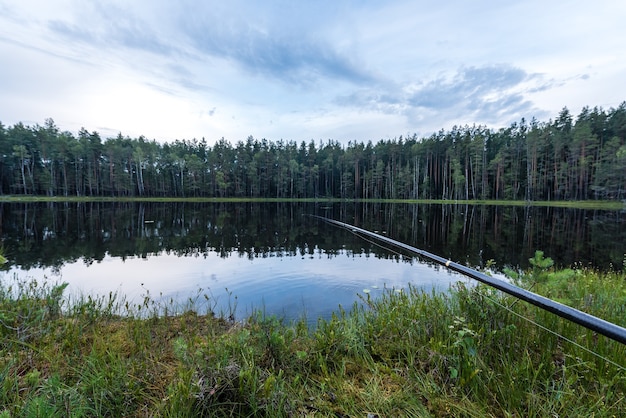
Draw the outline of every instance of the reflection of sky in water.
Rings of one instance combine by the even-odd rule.
[[[22,278],[45,278],[53,282],[68,282],[70,286],[67,292],[74,295],[98,294],[105,295],[112,291],[117,292],[136,302],[148,291],[153,298],[161,297],[183,303],[198,294],[198,289],[211,296],[216,312],[228,312],[229,304],[237,304],[236,316],[240,318],[247,316],[253,308],[259,308],[270,314],[284,315],[289,318],[299,317],[305,314],[310,322],[321,316],[326,317],[340,305],[348,309],[367,288],[373,298],[385,288],[403,289],[412,284],[428,291],[433,288],[445,291],[451,283],[464,279],[458,274],[449,272],[445,269],[437,269],[415,261],[411,263],[362,255],[349,255],[344,252],[332,256],[317,252],[313,255],[297,256],[271,256],[251,259],[234,255],[223,259],[213,252],[205,256],[179,257],[175,255],[160,254],[143,258],[129,258],[124,260],[107,256],[103,261],[88,266],[81,262],[63,265],[58,274],[54,274],[51,269],[15,270],[3,274],[11,278],[15,272]]]

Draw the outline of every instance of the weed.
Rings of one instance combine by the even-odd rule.
[[[15,280],[14,284],[6,288],[0,286],[0,335],[6,339],[26,342],[41,336],[48,331],[50,322],[58,318],[62,308],[62,295],[68,284],[67,283],[51,285],[46,282],[41,283],[35,280],[28,281],[22,280]]]

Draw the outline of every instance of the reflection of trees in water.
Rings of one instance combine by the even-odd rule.
[[[395,239],[471,266],[483,266],[489,260],[494,260],[500,268],[507,265],[525,267],[536,250],[542,250],[560,265],[570,265],[577,262],[607,268],[611,265],[620,269],[626,248],[626,220],[623,212],[547,207],[533,207],[472,205],[378,204],[372,205],[367,213],[371,216],[364,224],[367,229],[389,231]]]
[[[508,265],[526,267],[535,250],[542,250],[559,264],[568,265],[577,262],[607,268],[611,265],[621,269],[626,244],[626,222],[622,212],[558,208],[463,205],[391,204],[375,202],[359,203],[202,203],[181,202],[167,203],[99,202],[67,203],[5,203],[0,205],[2,241],[9,264],[24,267],[61,267],[64,263],[82,260],[89,264],[103,259],[107,254],[116,257],[144,257],[163,252],[187,256],[204,256],[213,251],[225,257],[301,256],[321,251],[331,256],[343,250],[349,253],[371,253],[380,257],[397,257],[397,255],[341,229],[323,223],[305,215],[314,214],[329,217],[389,236],[411,245],[471,266],[483,266],[489,260],[494,260],[499,268]]]

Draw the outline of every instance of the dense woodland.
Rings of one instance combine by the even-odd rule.
[[[82,129],[76,134],[60,130],[50,118],[42,125],[29,126],[19,123],[7,128],[0,122],[0,194],[20,195],[119,197],[221,197],[382,199],[450,199],[569,200],[604,199],[617,200],[626,198],[626,101],[607,111],[601,108],[584,108],[576,118],[565,107],[554,121],[543,122],[522,120],[505,129],[493,130],[483,126],[456,127],[421,139],[415,135],[366,143],[354,141],[344,145],[332,140],[316,142],[270,141],[251,137],[233,144],[223,138],[211,145],[205,140],[179,140],[169,143],[124,136],[102,139],[98,133]]]

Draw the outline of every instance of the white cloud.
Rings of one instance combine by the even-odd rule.
[[[62,129],[101,130],[104,137],[114,133],[159,139],[194,138],[241,140],[250,135],[272,139],[325,139],[373,141],[414,132],[424,136],[456,124],[484,123],[497,128],[523,118],[550,118],[566,105],[574,113],[584,106],[615,107],[625,99],[617,87],[626,73],[626,58],[620,53],[626,41],[621,22],[626,18],[626,7],[616,2],[572,2],[568,7],[536,0],[520,3],[485,1],[469,3],[458,1],[439,3],[407,1],[377,2],[340,2],[324,1],[308,3],[258,2],[142,1],[129,2],[31,1],[0,2],[0,53],[8,62],[0,68],[0,119],[6,126],[17,122],[38,123],[51,116]]]

